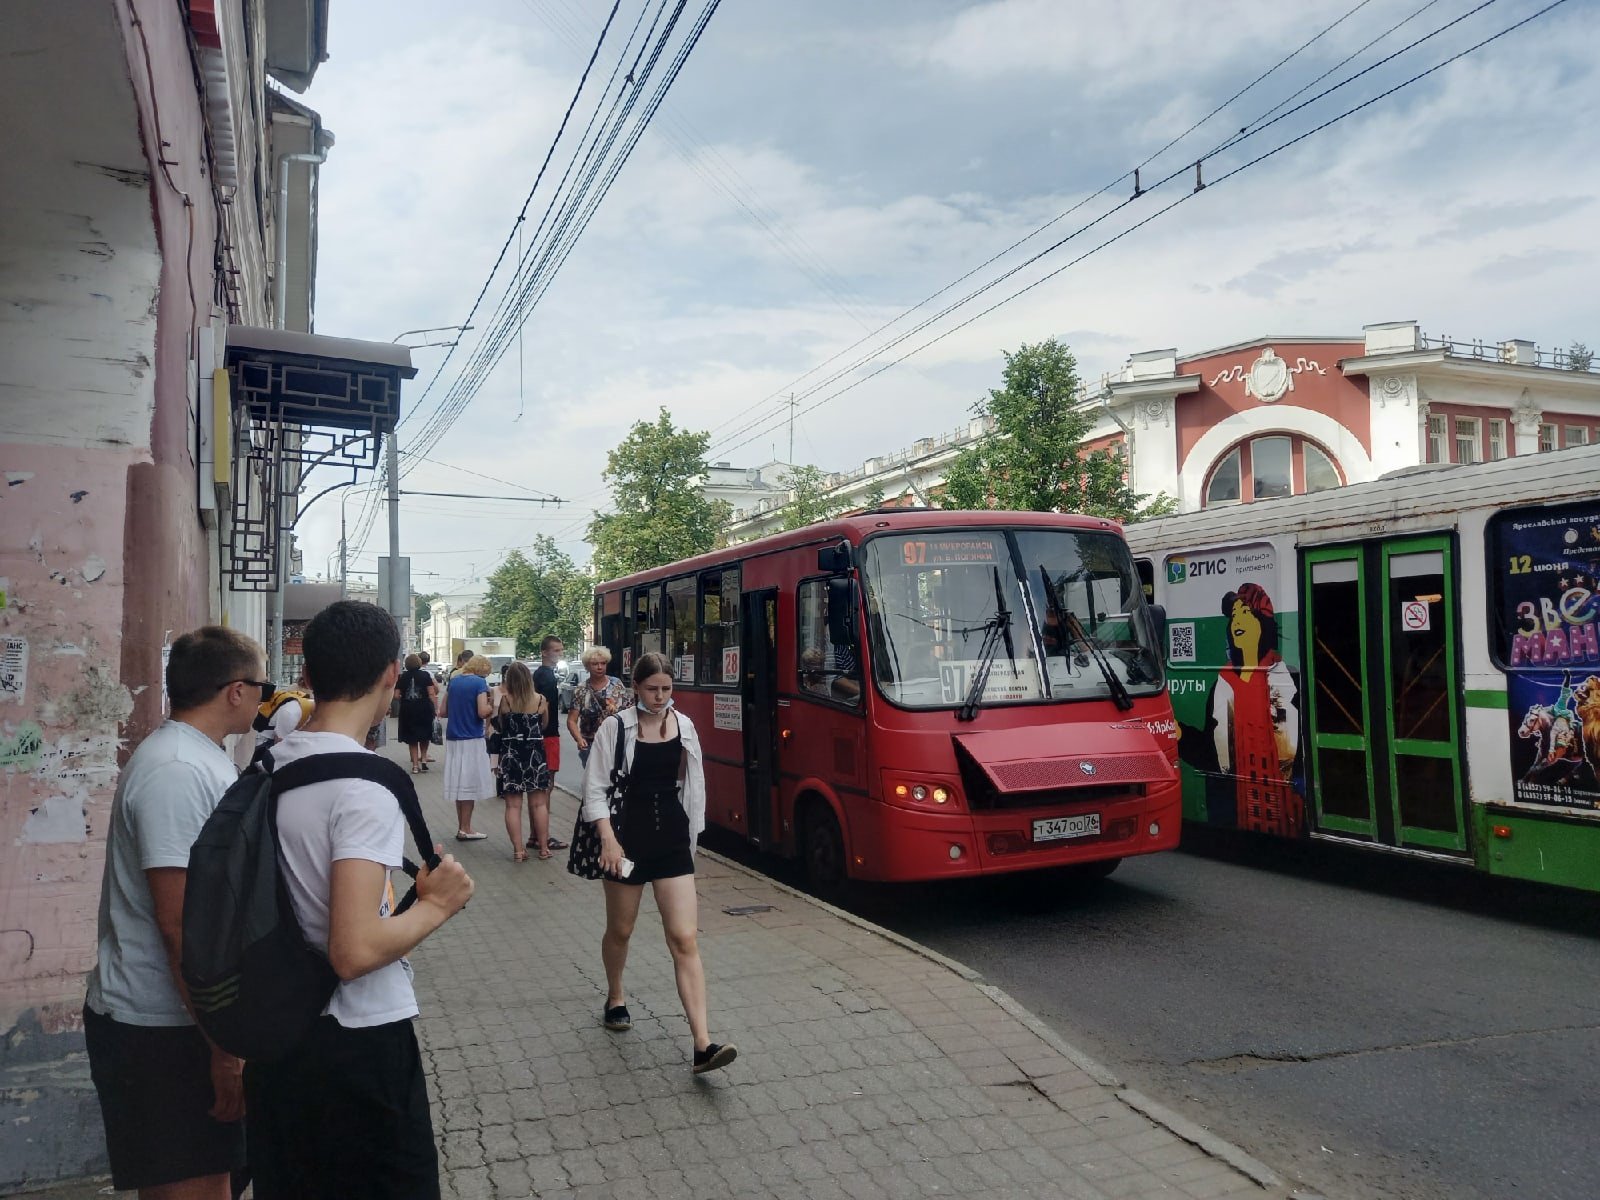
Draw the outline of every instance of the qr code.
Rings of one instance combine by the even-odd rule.
[[[1175,663],[1192,663],[1196,661],[1195,625],[1194,622],[1168,623],[1169,641],[1168,661]]]

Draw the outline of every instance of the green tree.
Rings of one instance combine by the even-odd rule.
[[[871,510],[883,506],[886,500],[886,490],[880,481],[871,485],[865,498],[862,507],[866,510]]]
[[[782,511],[782,528],[787,531],[801,528],[830,519],[845,510],[846,506],[828,496],[827,476],[815,465],[793,467],[785,480],[792,496]]]
[[[581,646],[593,592],[587,575],[547,536],[539,535],[526,552],[515,550],[489,575],[488,588],[479,619],[473,625],[473,636],[514,635],[519,656],[537,655],[539,643],[546,634],[555,634],[574,647]]]
[[[1576,372],[1586,372],[1591,369],[1594,359],[1594,353],[1584,342],[1575,342],[1568,349],[1566,359],[1567,369]]]
[[[586,536],[594,548],[593,564],[601,579],[613,578],[701,554],[715,547],[732,512],[728,502],[708,500],[698,489],[708,470],[706,457],[710,434],[676,428],[664,407],[655,422],[637,421],[624,441],[610,452],[603,476],[612,490],[612,512],[594,514]]]
[[[940,503],[944,508],[1074,512],[1131,522],[1175,511],[1176,501],[1162,493],[1154,498],[1134,492],[1126,481],[1127,463],[1121,452],[1102,450],[1086,454],[1082,447],[1093,426],[1092,411],[1078,405],[1080,387],[1075,356],[1054,338],[1004,354],[1003,386],[973,406],[976,414],[994,421],[994,433],[959,454],[949,467]]]

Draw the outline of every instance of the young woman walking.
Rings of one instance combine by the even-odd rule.
[[[677,987],[693,1039],[692,1068],[696,1074],[724,1067],[737,1057],[735,1046],[710,1041],[704,973],[697,940],[697,908],[693,856],[696,840],[705,823],[705,790],[701,746],[692,722],[672,706],[672,673],[665,656],[649,652],[635,664],[632,683],[637,704],[604,721],[595,736],[585,776],[582,818],[597,826],[607,917],[601,952],[609,988],[602,1016],[606,1029],[621,1031],[632,1028],[622,978],[645,883],[651,884],[674,965]],[[622,739],[625,782],[608,798],[618,738]]]
[[[537,846],[539,859],[549,859],[549,794],[553,778],[545,757],[543,730],[547,714],[547,701],[534,687],[532,674],[525,664],[513,661],[503,671],[501,692],[494,719],[500,739],[499,793],[505,804],[505,826],[511,841],[515,862],[525,862],[529,854],[523,840],[522,809],[526,797],[531,837],[528,846]]]

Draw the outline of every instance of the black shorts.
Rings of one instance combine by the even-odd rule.
[[[439,1200],[440,1184],[423,1065],[411,1021],[350,1030],[325,1015],[294,1053],[275,1063],[246,1063],[245,1080],[250,1163],[256,1200]]]
[[[693,855],[687,845],[681,849],[651,856],[634,862],[634,868],[626,878],[611,880],[626,885],[642,885],[664,879],[694,875]]]
[[[208,1115],[215,1100],[210,1075],[210,1047],[195,1026],[160,1027],[125,1024],[85,1007],[83,1014],[91,1076],[99,1097],[114,1188],[121,1190],[147,1188],[241,1170],[245,1161],[245,1123],[219,1123]]]

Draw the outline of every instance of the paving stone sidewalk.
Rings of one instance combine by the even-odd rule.
[[[567,874],[564,856],[514,864],[498,801],[480,805],[475,823],[488,840],[457,844],[438,768],[415,779],[434,835],[465,862],[478,884],[472,904],[413,956],[422,1017],[417,1026],[428,1071],[446,1197],[714,1200],[721,1197],[844,1200],[926,1197],[1144,1198],[1284,1197],[1288,1187],[1259,1163],[1121,1084],[970,971],[707,852],[696,862],[713,1038],[737,1043],[741,1057],[727,1070],[695,1078],[688,1069],[691,1046],[652,898],[646,895],[627,970],[633,1031],[611,1035],[598,1022],[606,986],[598,952],[605,911],[600,885]],[[555,831],[569,838],[578,806],[560,790],[554,795]],[[103,1180],[43,1193],[57,1200],[111,1194]]]
[[[447,1196],[645,1198],[769,1197],[852,1200],[882,1197],[1264,1197],[1285,1195],[1283,1183],[1202,1131],[1170,1119],[1194,1144],[1138,1109],[1162,1112],[1080,1057],[975,977],[749,871],[702,851],[696,867],[713,1039],[736,1042],[741,1056],[728,1070],[697,1078],[689,1070],[690,1041],[652,899],[647,894],[628,964],[632,1032],[609,1034],[598,1021],[606,987],[598,949],[605,918],[600,885],[567,874],[564,853],[547,862],[513,863],[498,802],[480,806],[476,823],[490,840],[462,845],[450,841],[478,882],[470,907],[414,956],[422,1015],[419,1032],[431,1081]],[[434,830],[453,832],[435,772],[417,778]],[[552,827],[570,837],[577,801],[558,790]],[[1218,1156],[1235,1157],[1265,1185]]]

